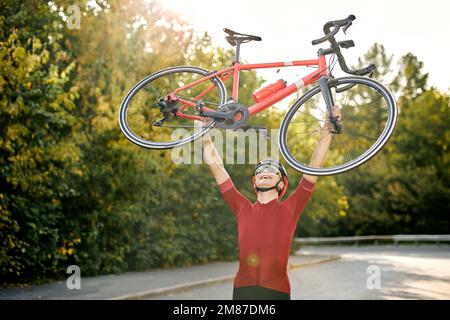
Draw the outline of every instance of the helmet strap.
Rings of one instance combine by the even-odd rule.
[[[283,190],[279,190],[278,185],[279,187],[280,182],[282,182],[282,179],[280,179],[276,184],[275,186],[266,188],[256,187],[254,188],[258,191],[262,192],[271,191],[269,190],[276,189],[279,193]]]

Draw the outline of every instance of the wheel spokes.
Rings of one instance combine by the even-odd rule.
[[[197,97],[201,96],[201,100],[210,108],[216,108],[224,102],[221,91],[211,79],[199,82],[194,85],[187,87],[175,94],[175,90],[181,86],[186,86],[195,81],[201,80],[204,76],[200,73],[189,71],[181,71],[179,72],[171,72],[154,79],[143,86],[129,101],[126,111],[126,124],[129,129],[135,136],[140,137],[147,136],[149,143],[172,143],[179,140],[178,135],[183,133],[176,130],[185,130],[187,137],[193,135],[194,119],[199,117],[198,111],[193,107],[199,99]],[[174,97],[191,102],[191,104],[184,104]],[[161,122],[157,125],[156,126],[156,122]]]
[[[333,168],[357,161],[376,143],[378,143],[389,118],[389,103],[377,90],[366,84],[358,83],[348,90],[339,93],[333,92],[335,104],[340,106],[342,117],[340,121],[342,128],[342,133],[331,133],[332,137],[327,155],[321,167]],[[320,127],[327,121],[326,114],[326,106],[320,96],[319,90],[302,105],[298,107],[295,113],[290,119],[286,133],[286,147],[293,158],[305,167],[309,167],[310,161],[318,142],[317,135],[323,137],[324,133],[315,128]]]

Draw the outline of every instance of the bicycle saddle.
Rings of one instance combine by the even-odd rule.
[[[223,31],[230,35],[226,37],[226,39],[232,46],[236,46],[237,42],[243,43],[248,42],[253,40],[256,41],[260,41],[263,39],[261,38],[262,37],[245,34],[239,33],[229,29],[225,28],[224,27]]]

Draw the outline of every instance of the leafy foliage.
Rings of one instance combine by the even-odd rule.
[[[80,4],[82,13],[81,29],[68,29],[65,23],[69,1],[52,1],[48,2],[0,0],[0,283],[33,283],[65,277],[65,268],[71,264],[79,264],[84,275],[90,275],[196,264],[219,259],[235,259],[238,255],[236,226],[206,165],[178,165],[172,162],[169,151],[146,151],[128,142],[118,129],[117,114],[122,98],[135,83],[152,72],[172,65],[196,65],[209,69],[218,69],[229,65],[233,58],[233,51],[214,47],[208,34],[198,37],[188,24],[169,11],[164,10],[158,1],[138,2],[129,0],[84,2]],[[304,236],[389,233],[448,233],[449,175],[449,95],[427,86],[427,75],[422,73],[422,65],[413,54],[407,54],[401,61],[399,73],[391,77],[401,111],[399,123],[389,144],[377,157],[362,167],[336,177],[320,178],[315,192],[300,221],[298,234]],[[254,199],[250,178],[254,165],[225,165],[238,188],[250,199]],[[376,45],[359,63],[378,61],[380,73],[376,77],[382,81],[392,73],[391,59],[381,45]],[[240,103],[251,105],[251,93],[261,86],[262,80],[252,71],[241,75]],[[284,114],[267,110],[250,121],[255,124],[278,128]],[[298,173],[289,168],[289,194],[301,179]],[[227,82],[227,90],[231,93],[231,82]]]

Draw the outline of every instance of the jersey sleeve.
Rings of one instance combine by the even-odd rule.
[[[297,222],[301,215],[307,203],[311,196],[315,186],[315,183],[310,182],[306,178],[302,177],[297,187],[294,192],[292,192],[289,196],[283,203],[291,214],[295,222]]]
[[[243,206],[251,205],[249,200],[238,191],[229,177],[227,180],[218,186],[221,193],[225,201],[231,210],[234,216],[238,219],[239,215],[242,210]]]

